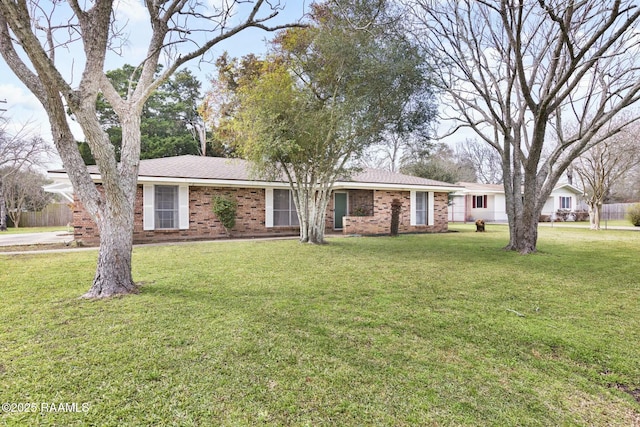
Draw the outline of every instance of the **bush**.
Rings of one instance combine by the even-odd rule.
[[[588,211],[575,211],[574,213],[575,217],[575,221],[579,222],[588,221],[589,219],[589,215]]]
[[[634,226],[640,226],[640,203],[632,205],[627,211],[627,214],[629,219]]]
[[[213,197],[213,204],[212,208],[213,212],[218,218],[225,229],[225,230],[230,236],[232,228],[235,226],[237,211],[237,205],[236,201],[226,197],[217,195]]]
[[[568,221],[572,219],[571,212],[570,210],[557,210],[556,213],[556,222],[564,222]]]

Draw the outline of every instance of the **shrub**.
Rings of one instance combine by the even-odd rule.
[[[627,214],[629,219],[634,226],[640,226],[640,203],[632,205],[627,211]]]
[[[213,212],[218,218],[228,234],[231,235],[231,229],[235,226],[237,211],[237,202],[227,197],[217,195],[213,197],[213,204],[212,208]]]
[[[589,215],[588,211],[577,211],[575,212],[574,213],[575,217],[575,221],[579,222],[588,221],[589,219]]]
[[[571,211],[569,210],[565,210],[561,209],[556,211],[556,222],[564,222],[569,220],[570,219]]]

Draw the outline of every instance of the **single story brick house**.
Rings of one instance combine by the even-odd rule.
[[[216,195],[225,195],[236,200],[238,206],[236,224],[232,232],[233,237],[262,237],[284,235],[295,235],[299,233],[298,218],[287,180],[259,180],[252,176],[249,162],[244,160],[187,155],[145,160],[140,162],[134,224],[134,243],[165,241],[226,238],[225,229],[212,211],[212,198]],[[448,231],[448,194],[461,188],[455,185],[376,169],[367,169],[347,180],[336,182],[326,217],[326,231],[346,234],[375,235],[388,234],[390,230],[391,204],[393,199],[400,199],[403,204],[400,222],[400,233]],[[97,226],[80,203],[76,201],[73,215],[74,239],[89,243],[99,242]],[[60,183],[69,182],[65,171],[49,171],[49,177]],[[93,178],[98,186],[101,178],[96,167],[89,167]]]

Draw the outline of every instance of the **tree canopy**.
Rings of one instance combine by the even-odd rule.
[[[333,1],[312,5],[311,24],[308,28],[293,28],[281,32],[272,43],[272,53],[257,69],[245,66],[242,78],[227,79],[237,85],[238,102],[232,125],[238,150],[253,163],[260,174],[283,173],[288,178],[300,221],[302,242],[320,243],[324,241],[325,213],[334,182],[352,171],[353,161],[361,156],[368,147],[383,140],[387,131],[402,134],[419,131],[432,112],[432,99],[422,99],[415,94],[428,93],[429,83],[426,62],[416,46],[399,31],[400,16],[385,1],[367,0],[344,5]]]
[[[141,118],[141,159],[146,159],[189,154],[200,155],[199,129],[204,125],[197,109],[202,100],[201,83],[191,71],[185,69],[177,72],[166,81],[152,94],[144,105]],[[119,161],[122,144],[122,128],[119,118],[103,95],[98,95],[96,109],[99,118],[103,127],[115,149],[116,156]],[[118,69],[109,71],[105,74],[121,96],[125,96],[131,82],[135,83],[140,75],[140,70],[130,65],[126,65]],[[80,142],[80,149],[86,164],[96,164],[87,142]],[[163,69],[159,66],[158,73]]]

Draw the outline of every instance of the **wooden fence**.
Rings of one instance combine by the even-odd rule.
[[[67,204],[57,203],[48,204],[44,210],[37,212],[23,212],[20,218],[19,227],[36,227],[59,226],[65,226],[72,222],[73,211]]]
[[[604,204],[602,207],[602,220],[622,220],[626,219],[626,213],[629,207],[636,203],[617,203],[615,204]]]

